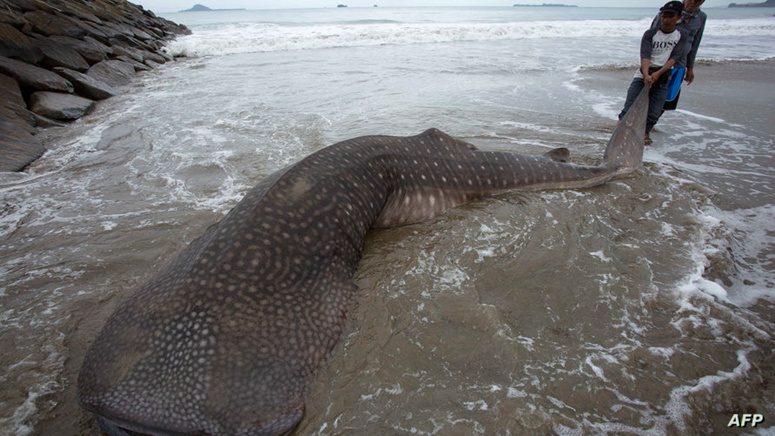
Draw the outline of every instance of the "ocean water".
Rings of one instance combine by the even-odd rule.
[[[645,154],[644,172],[594,189],[503,194],[456,209],[427,223],[372,232],[356,280],[361,290],[342,340],[312,390],[298,434],[723,434],[733,413],[762,413],[767,427],[775,421],[775,199],[774,10],[707,9],[710,17],[699,56],[696,83],[685,89],[678,111],[664,115]],[[46,130],[49,152],[25,172],[0,175],[0,435],[97,434],[95,424],[76,404],[75,381],[85,350],[120,300],[230,209],[260,179],[325,146],[353,137],[371,134],[413,135],[433,126],[485,149],[538,153],[568,146],[575,162],[598,163],[637,64],[639,39],[655,11],[635,8],[350,8],[166,14],[166,18],[188,25],[194,33],[170,43],[169,52],[184,58],[141,76],[122,95],[101,103],[93,114],[66,127]]]

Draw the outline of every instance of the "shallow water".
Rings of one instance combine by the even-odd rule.
[[[661,120],[642,174],[593,189],[505,194],[456,209],[428,223],[371,233],[356,280],[361,290],[342,341],[314,387],[298,434],[435,433],[563,434],[622,433],[704,434],[724,431],[732,413],[756,412],[775,419],[772,348],[774,291],[773,94],[771,61],[739,62],[774,57],[770,43],[774,26],[759,18],[731,16],[717,21],[703,46],[697,81],[681,97],[680,110]],[[577,162],[593,163],[601,156],[634,69],[638,36],[648,23],[646,10],[606,18],[605,26],[622,34],[602,49],[580,16],[551,21],[549,38],[533,16],[526,28],[490,8],[471,16],[449,10],[394,10],[374,24],[371,16],[333,17],[334,11],[307,12],[288,25],[285,11],[268,20],[281,34],[257,33],[255,19],[239,25],[257,39],[225,39],[234,23],[193,23],[194,36],[173,49],[202,53],[143,75],[123,95],[100,104],[94,114],[65,128],[47,130],[49,152],[25,173],[0,175],[0,348],[7,350],[0,358],[0,434],[85,434],[97,432],[92,421],[76,405],[74,384],[83,354],[119,300],[234,206],[245,192],[265,176],[331,143],[365,134],[413,135],[433,126],[484,148],[540,154],[552,147],[568,146]],[[296,42],[298,46],[266,48],[260,37]],[[744,19],[751,20],[742,35],[728,34]],[[375,43],[363,43],[360,34],[376,34]]]

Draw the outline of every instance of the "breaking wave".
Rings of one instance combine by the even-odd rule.
[[[603,37],[607,39],[626,37],[638,38],[650,24],[650,18],[637,20],[583,20],[561,21],[528,21],[493,23],[408,23],[363,21],[338,24],[289,25],[263,22],[217,24],[194,27],[194,34],[174,40],[167,49],[172,55],[193,57],[216,56],[230,54],[348,47],[362,47],[386,45],[403,45],[468,41],[522,40],[552,38],[570,39]],[[709,20],[705,33],[714,37],[775,36],[775,21],[768,19],[753,19],[739,20]]]

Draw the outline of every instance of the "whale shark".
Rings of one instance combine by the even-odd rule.
[[[256,185],[225,217],[188,245],[179,256],[121,302],[87,351],[77,382],[79,404],[96,417],[98,423],[108,435],[276,435],[291,432],[303,417],[305,395],[342,334],[348,308],[358,291],[353,279],[362,255],[365,238],[371,228],[398,226],[422,222],[482,196],[520,189],[575,189],[591,187],[641,168],[648,97],[644,90],[614,130],[599,166],[570,164],[568,149],[561,148],[536,156],[482,150],[433,128],[411,137],[365,136],[330,145],[271,175]]]

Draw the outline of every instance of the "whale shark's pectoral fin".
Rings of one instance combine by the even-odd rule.
[[[569,162],[570,156],[570,151],[566,148],[562,147],[560,148],[554,149],[540,156],[553,161],[565,163]]]

